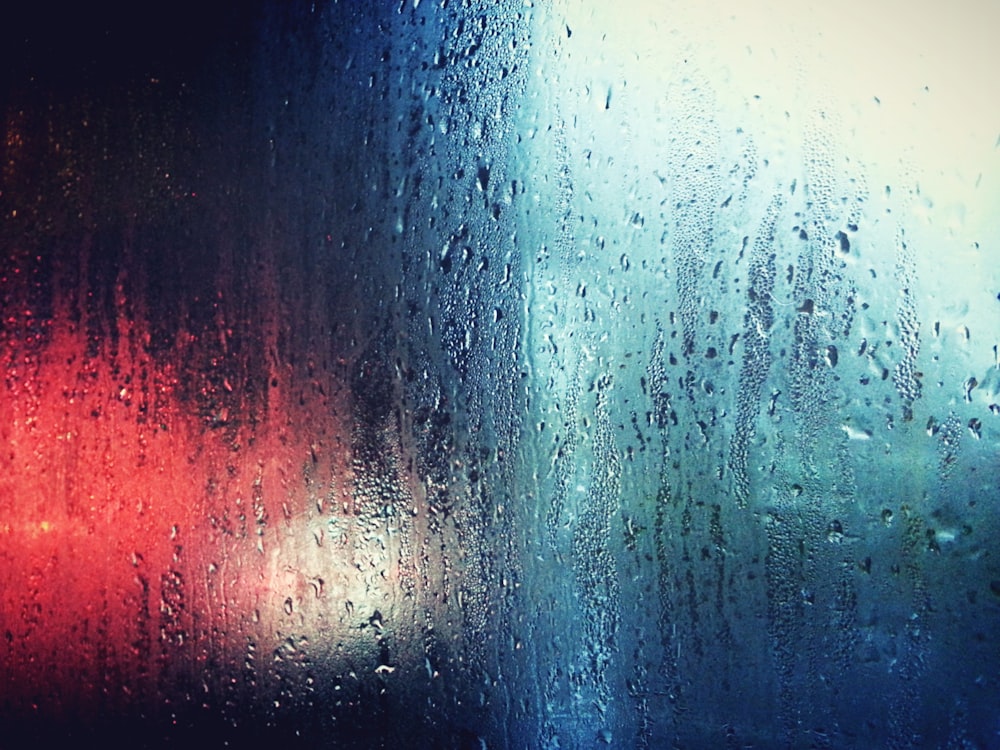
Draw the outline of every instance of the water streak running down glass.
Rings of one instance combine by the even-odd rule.
[[[4,36],[0,164],[0,745],[90,740],[154,747],[280,744],[336,748],[993,747],[1000,745],[1000,565],[997,552],[1000,438],[1000,103],[990,95],[998,12],[968,0],[949,6],[590,2],[584,0],[280,4],[222,3],[196,27],[180,11],[157,20],[96,12],[57,20],[20,15]]]

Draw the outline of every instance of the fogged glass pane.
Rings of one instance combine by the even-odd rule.
[[[5,35],[0,255],[0,726],[12,743],[97,739],[151,746],[283,743],[313,747],[994,747],[1000,738],[997,633],[1000,623],[996,469],[1000,439],[999,108],[989,92],[995,13],[983,8],[695,8],[685,3],[406,3],[230,4],[204,12],[196,29],[179,12],[157,21],[106,14],[20,18]]]

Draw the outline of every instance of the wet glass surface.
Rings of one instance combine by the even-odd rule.
[[[95,739],[155,746],[279,743],[315,747],[995,747],[1000,741],[1000,564],[997,559],[1000,446],[1000,106],[981,92],[998,56],[978,10],[857,9],[853,15],[805,5],[723,13],[676,4],[406,2],[222,5],[189,24],[184,3],[158,20],[96,13],[50,19],[36,9],[7,27],[0,112],[0,741]]]

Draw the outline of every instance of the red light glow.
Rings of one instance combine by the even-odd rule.
[[[114,350],[106,338],[93,342],[64,314],[40,324],[30,313],[18,322],[36,333],[5,338],[3,356],[4,390],[0,405],[0,636],[0,705],[6,715],[68,718],[163,711],[163,702],[185,701],[211,711],[260,699],[269,692],[258,688],[276,644],[311,642],[335,660],[334,640],[358,639],[355,619],[364,622],[398,585],[400,557],[390,533],[375,534],[382,556],[367,554],[373,541],[357,537],[350,439],[337,414],[349,414],[332,374],[308,359],[301,379],[291,366],[271,368],[265,409],[252,402],[234,373],[201,373],[181,366],[200,361],[203,336],[182,332],[174,351],[155,357],[147,351],[148,331],[122,316]]]

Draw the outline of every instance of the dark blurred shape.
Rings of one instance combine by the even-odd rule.
[[[20,3],[16,8],[4,11],[0,31],[0,96],[10,87],[20,90],[27,86],[45,90],[64,91],[77,89],[98,90],[151,78],[180,81],[210,65],[229,45],[244,46],[258,12],[259,3],[230,0],[201,3],[184,0],[170,3]]]

